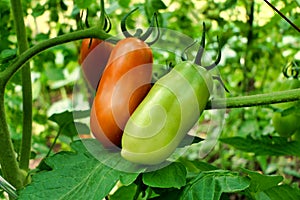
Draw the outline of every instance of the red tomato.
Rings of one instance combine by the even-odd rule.
[[[91,39],[87,38],[82,41],[79,60],[78,61],[80,65],[81,63],[83,73],[85,77],[88,82],[92,87],[92,88],[96,90],[98,84],[101,76],[106,65],[113,47],[110,43],[106,42],[103,41],[99,39],[93,38],[91,44],[90,43]]]
[[[136,38],[130,37],[118,42],[112,51],[106,67],[103,74],[98,87],[91,111],[90,122],[92,133],[105,147],[120,146],[121,144],[121,139],[125,125],[132,113],[149,91],[151,86],[152,66],[153,58],[151,48],[144,42]]]

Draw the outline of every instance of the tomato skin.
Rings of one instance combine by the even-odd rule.
[[[285,137],[291,137],[296,132],[300,129],[300,125],[298,122],[300,117],[299,110],[296,108],[300,106],[299,105],[300,101],[293,101],[295,102],[290,102],[274,104],[273,107],[274,107],[281,110],[281,111],[276,111],[273,113],[272,120],[273,125],[275,130],[280,136]],[[280,85],[279,91],[292,89],[299,88],[300,86],[300,81],[297,79],[289,79],[284,82]],[[290,113],[286,115],[281,115],[284,113],[280,112],[283,111],[287,109],[291,109],[293,107],[295,108],[292,113]]]
[[[109,147],[120,146],[124,127],[131,114],[146,95],[151,87],[152,67],[153,58],[151,49],[146,43],[136,38],[130,37],[131,38],[126,38],[118,42],[112,51],[106,67],[101,78],[92,107],[90,119],[91,129],[93,134],[104,146]]]
[[[78,61],[82,68],[82,69],[84,76],[90,85],[95,91],[97,87],[102,74],[109,58],[111,52],[113,48],[113,45],[109,43],[96,38],[93,38],[91,44],[90,43],[91,39],[87,38],[82,41],[80,52],[80,56]]]
[[[206,69],[190,62],[182,62],[174,67],[171,71],[156,82],[147,95],[131,116],[126,125],[122,139],[122,147],[121,154],[123,158],[132,162],[141,164],[152,165],[160,163],[169,157],[175,150],[186,134],[194,125],[205,108],[213,87],[212,77]]]
[[[289,137],[295,133],[295,132],[299,127],[298,122],[300,117],[294,114],[290,114],[285,116],[282,116],[280,112],[275,112],[273,115],[272,120],[274,128],[279,135],[283,137]]]

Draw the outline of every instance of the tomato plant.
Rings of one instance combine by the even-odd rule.
[[[283,88],[284,91],[274,92],[268,87],[278,80],[281,67],[290,62],[299,63],[299,28],[293,28],[287,24],[296,21],[299,14],[299,1],[288,0],[276,1],[274,5],[290,18],[289,22],[282,20],[262,1],[234,1],[230,0],[184,1],[147,0],[143,2],[131,1],[105,1],[113,25],[109,35],[103,28],[105,12],[103,0],[98,1],[92,0],[87,1],[47,0],[43,1],[1,0],[0,5],[0,155],[0,199],[40,200],[45,199],[108,199],[112,200],[149,199],[205,199],[209,200],[224,199],[254,199],[289,200],[300,199],[299,182],[300,133],[299,128],[289,137],[279,137],[272,124],[273,111],[283,117],[290,117],[292,113],[297,113],[299,106],[294,103],[300,99],[300,89]],[[206,101],[203,75],[215,74],[215,70],[208,71],[199,69],[196,63],[184,62],[176,64],[175,70],[159,81],[153,88],[155,92],[151,99],[145,98],[148,107],[152,101],[167,111],[166,116],[174,122],[168,121],[168,135],[158,134],[160,142],[152,139],[152,143],[137,143],[138,151],[144,147],[149,150],[161,147],[163,142],[173,138],[174,144],[161,153],[167,157],[181,139],[183,131],[177,136],[173,130],[181,128],[175,122],[188,127],[195,119],[193,107],[207,103],[205,109],[213,109],[202,113],[199,120],[189,133],[200,137],[194,138],[193,145],[184,146],[184,153],[173,163],[176,152],[167,162],[157,165],[142,165],[133,163],[123,158],[119,151],[111,151],[106,148],[95,138],[82,137],[81,133],[91,134],[89,123],[91,105],[86,95],[94,89],[98,81],[89,80],[90,73],[102,70],[95,69],[96,65],[85,66],[89,73],[84,77],[90,85],[90,91],[75,84],[84,82],[79,75],[78,55],[77,43],[85,38],[92,44],[94,40],[111,41],[115,44],[119,30],[118,25],[122,16],[135,6],[139,6],[139,10],[142,15],[150,16],[157,11],[161,28],[161,37],[151,48],[153,60],[152,67],[178,62],[178,53],[192,41],[202,39],[198,29],[202,21],[206,21],[209,31],[208,38],[219,35],[222,54],[220,73],[229,85],[230,93],[224,98],[214,94]],[[88,10],[88,17],[92,26],[83,30],[78,22],[82,10]],[[125,79],[138,67],[134,67],[123,75],[116,84],[122,87],[105,86],[116,91],[129,83]],[[210,118],[217,109],[224,111],[224,124],[215,124]],[[196,98],[192,102],[187,100],[193,90],[198,88],[203,89],[204,93],[200,100]],[[203,67],[208,62],[217,44],[213,42],[206,49]],[[127,36],[127,42],[133,42],[134,38],[144,41],[149,32],[145,36],[140,29],[135,34]],[[211,137],[215,138],[215,147],[208,153],[201,152]],[[83,59],[82,66],[100,55],[92,56],[101,42]],[[135,100],[123,92],[113,92],[113,97],[118,97],[123,102],[124,94],[128,102]],[[155,128],[164,123],[159,116],[148,123]],[[157,163],[164,158],[155,155],[146,157],[151,164]],[[164,72],[152,70],[152,80],[157,81]],[[178,101],[168,88],[183,95],[178,95],[183,109],[179,110]],[[150,20],[138,18],[138,25],[145,28]],[[140,113],[133,118],[136,108],[131,115],[133,123],[146,116]],[[179,120],[176,110],[191,117],[190,121],[186,118]],[[143,56],[133,58],[129,56],[131,64],[137,62]],[[297,123],[293,117],[285,131]],[[134,28],[134,20],[128,20],[127,27]],[[188,57],[197,53],[195,49],[190,47]],[[153,106],[149,116],[156,113],[159,108]],[[145,134],[163,133],[158,131],[145,130]],[[140,98],[139,86],[136,90],[131,93]],[[123,111],[130,115],[129,103]],[[136,54],[120,47],[127,55]],[[97,110],[109,107],[104,103]],[[186,144],[185,137],[178,148]],[[97,117],[94,116],[95,124],[99,125]],[[136,78],[144,75],[134,73]],[[115,145],[103,134],[110,144]],[[117,102],[117,98],[112,98],[112,102]],[[133,147],[124,146],[131,151]],[[214,89],[220,86],[214,83]],[[166,96],[169,100],[157,96]],[[215,137],[215,132],[222,134]],[[200,83],[197,86],[189,83]],[[199,91],[192,92],[197,96]],[[200,113],[200,107],[196,111]]]

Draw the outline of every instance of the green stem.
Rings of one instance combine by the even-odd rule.
[[[277,92],[272,92],[264,94],[261,94],[246,96],[237,97],[223,98],[214,99],[207,104],[206,109],[215,109],[234,108],[249,107],[265,105],[294,101],[300,100],[300,88],[296,89],[288,90]]]
[[[23,110],[23,116],[22,125],[23,129],[21,146],[20,151],[20,160],[19,165],[21,169],[28,170],[29,168],[29,163],[31,150],[32,128],[32,92],[31,75],[30,64],[26,63],[22,70],[22,88]],[[21,0],[11,0],[11,4],[13,15],[15,25],[18,44],[19,50],[19,54],[23,53],[29,48],[24,20],[23,15],[23,11],[22,7]]]
[[[19,167],[16,158],[9,132],[5,114],[4,97],[5,87],[8,82],[13,75],[24,66],[32,57],[45,50],[51,47],[68,42],[80,39],[93,37],[95,38],[106,39],[112,36],[103,31],[98,27],[94,27],[89,29],[74,32],[63,35],[57,37],[40,43],[25,51],[17,57],[13,63],[5,70],[0,73],[0,162],[1,168],[3,175],[12,185],[18,189],[22,188],[22,182],[23,178],[19,170]],[[110,40],[113,42],[115,40]]]
[[[104,0],[100,0],[100,7],[101,11],[100,16],[100,25],[99,26],[103,28],[104,27],[105,19],[105,13]]]
[[[61,127],[58,132],[55,138],[54,139],[54,140],[51,145],[48,151],[48,152],[45,157],[46,158],[50,156],[51,152],[53,149],[57,141],[57,140],[61,133],[63,128],[65,127]]]
[[[5,114],[4,99],[5,86],[4,82],[0,79],[0,163],[3,176],[6,180],[16,188],[19,189],[22,187],[22,178],[19,169],[12,143],[9,132],[8,128]]]
[[[98,26],[83,30],[77,31],[56,37],[39,43],[30,48],[23,53],[15,59],[15,60],[5,71],[1,72],[0,73],[0,79],[3,79],[4,83],[6,84],[15,73],[26,63],[33,57],[36,55],[49,48],[61,44],[69,42],[76,40],[87,38],[98,38],[104,40],[111,37],[112,36],[108,34],[103,31]],[[117,39],[112,39],[111,42],[116,42]]]

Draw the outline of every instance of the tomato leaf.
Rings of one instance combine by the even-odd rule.
[[[224,143],[228,144],[242,151],[255,153],[257,155],[274,155],[278,156],[285,155],[296,156],[300,156],[299,145],[300,147],[300,141],[288,141],[288,139],[283,137],[274,137],[262,136],[261,138],[257,139],[252,138],[251,136],[247,136],[246,138],[240,137],[221,138],[220,141]]]
[[[285,185],[280,185],[270,188],[269,189],[255,194],[255,200],[283,200],[281,199],[287,200],[291,200],[300,199],[300,193],[298,188],[292,188],[291,186]]]
[[[21,191],[19,197],[20,200],[24,199],[39,200],[46,199],[51,200],[62,199],[87,199],[96,200],[101,199],[108,195],[119,179],[120,175],[124,172],[121,172],[106,166],[93,157],[84,146],[80,140],[72,142],[71,146],[76,152],[61,152],[45,160],[46,164],[53,170],[47,171],[43,171],[34,175],[33,175],[31,184]]]
[[[180,199],[194,199],[194,197],[198,197],[201,199],[211,200],[220,199],[222,193],[229,193],[236,192],[244,190],[249,187],[250,183],[249,179],[246,177],[241,177],[236,173],[228,171],[222,170],[215,170],[213,171],[209,171],[201,172],[198,176],[191,180],[189,184],[185,188],[181,194]]]
[[[186,176],[187,172],[185,167],[182,163],[175,162],[159,170],[146,173],[143,174],[143,178],[142,179],[144,183],[145,184],[153,187],[164,188],[172,188],[172,187],[176,188],[180,188],[186,184]]]
[[[133,184],[132,184],[128,186],[123,186],[118,189],[109,199],[112,200],[125,200],[134,199],[135,194],[137,189],[137,185]]]
[[[139,174],[140,173],[129,173],[123,176],[121,174],[120,178],[120,182],[124,185],[127,186],[133,183],[137,178]]]
[[[192,161],[182,157],[180,157],[178,161],[182,163],[187,169],[189,172],[196,173],[200,173],[202,171],[206,171],[217,170],[218,168],[208,163],[198,160],[194,160]]]
[[[247,173],[251,180],[251,183],[249,189],[252,192],[257,192],[266,190],[270,188],[278,185],[283,179],[283,177],[282,176],[272,175],[264,175],[257,172],[251,171],[246,169],[242,169],[243,172]]]

